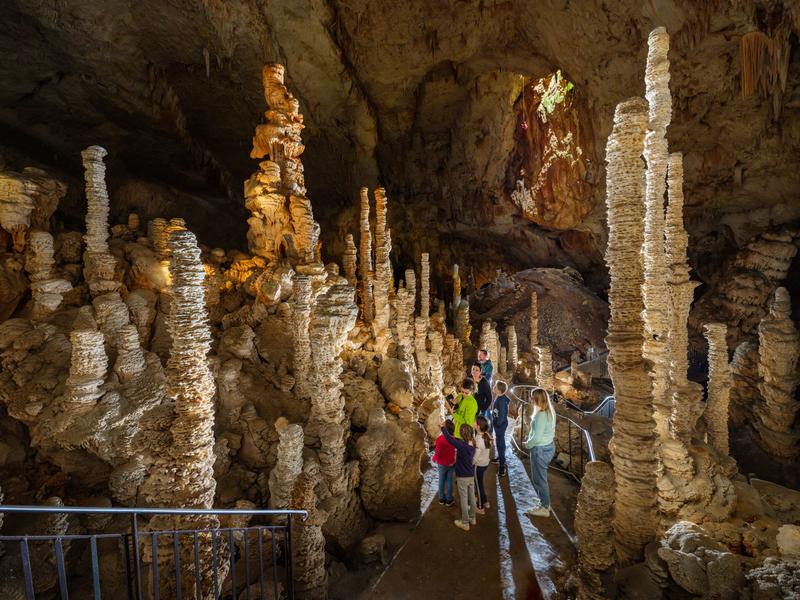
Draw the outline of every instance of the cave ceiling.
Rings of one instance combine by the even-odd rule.
[[[449,1],[303,0],[103,1],[11,0],[0,14],[0,153],[9,168],[38,164],[59,171],[78,192],[61,207],[64,219],[81,210],[79,150],[93,143],[108,148],[110,187],[122,191],[128,205],[168,188],[172,204],[196,215],[198,233],[210,243],[245,246],[242,183],[257,166],[249,156],[252,133],[266,110],[259,75],[264,62],[284,62],[289,87],[300,100],[306,123],[304,163],[307,183],[330,259],[342,254],[344,233],[355,230],[358,187],[384,184],[393,200],[393,238],[400,260],[411,260],[425,249],[437,257],[439,273],[454,259],[486,271],[543,265],[574,266],[597,288],[606,280],[601,251],[604,245],[603,158],[615,103],[643,92],[644,41],[652,28],[663,24],[671,34],[673,112],[669,147],[685,154],[687,214],[692,256],[701,260],[733,248],[761,229],[800,218],[800,58],[791,52],[785,86],[779,97],[740,97],[739,39],[745,32],[782,22],[791,46],[797,43],[798,3],[787,1],[695,2],[689,1],[509,0]],[[567,221],[535,222],[509,196],[509,175],[522,85],[558,70],[572,83],[585,131],[590,131],[584,167],[591,191],[576,196],[567,181],[553,187],[556,201],[582,203]]]

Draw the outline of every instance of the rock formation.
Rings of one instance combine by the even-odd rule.
[[[27,233],[30,228],[48,230],[49,219],[66,192],[66,184],[49,177],[43,170],[33,167],[26,167],[21,173],[9,172],[0,172],[0,225],[5,235],[10,237],[13,251],[20,253],[25,249]],[[3,251],[7,245],[4,240]]]
[[[507,343],[507,361],[509,366],[508,370],[511,375],[516,371],[519,361],[517,339],[516,330],[514,325],[508,325],[506,329]]]
[[[307,511],[309,517],[299,524],[292,547],[293,572],[295,573],[295,591],[298,598],[306,600],[324,600],[327,596],[327,572],[325,568],[325,539],[322,532],[322,527],[329,515],[317,507],[317,498],[314,490],[318,476],[304,471],[297,477],[293,491],[292,508]]]
[[[390,312],[389,297],[392,279],[390,257],[391,248],[390,233],[387,227],[387,201],[384,188],[376,188],[374,193],[376,208],[375,255],[375,267],[373,293],[374,303],[374,333],[378,347],[384,354],[388,346]]]
[[[642,343],[644,332],[642,287],[644,280],[644,267],[640,253],[644,240],[645,203],[644,172],[640,157],[644,143],[647,120],[647,103],[638,97],[619,103],[614,116],[614,126],[606,147],[607,177],[606,188],[609,234],[606,256],[611,282],[609,297],[611,315],[606,342],[609,351],[608,366],[615,389],[616,405],[613,436],[610,445],[616,484],[614,526],[616,550],[621,564],[629,564],[641,557],[644,545],[653,539],[656,529],[656,471],[655,426],[650,382],[647,368],[642,356]]]
[[[457,322],[459,306],[462,300],[462,283],[458,264],[453,264],[451,273],[453,290],[452,288],[452,298],[451,313],[454,325]]]
[[[705,420],[709,443],[717,452],[724,456],[729,455],[729,405],[731,385],[731,377],[729,368],[726,335],[727,329],[724,324],[716,323],[710,323],[705,326],[706,336],[709,348],[708,352],[709,376],[707,400],[705,412]]]
[[[352,234],[347,234],[345,241],[346,249],[343,258],[344,275],[350,284],[355,289],[357,286],[357,251]]]
[[[360,281],[360,304],[362,317],[367,322],[371,322],[374,317],[373,281],[372,239],[370,229],[370,208],[368,188],[362,187],[360,191],[360,225],[359,258],[358,264]]]
[[[578,496],[575,517],[575,531],[578,539],[579,557],[579,599],[599,599],[614,597],[613,575],[614,557],[614,533],[612,525],[613,520],[615,488],[613,470],[608,463],[595,461],[587,463]]]
[[[293,373],[295,380],[294,394],[299,398],[311,398],[312,392],[309,377],[311,366],[312,349],[309,334],[309,328],[311,317],[311,306],[312,290],[310,277],[299,274],[294,278],[293,291],[292,323],[293,329]]]
[[[104,148],[97,146],[90,146],[81,153],[85,170],[87,206],[84,263],[84,274],[93,296],[117,290],[119,285],[114,279],[116,260],[109,252],[108,239],[109,235],[108,228],[109,201],[105,180],[105,166],[102,159],[108,154]]]
[[[303,465],[303,449],[304,443],[302,426],[295,424],[289,424],[283,419],[276,422],[279,438],[276,464],[269,476],[269,484],[270,494],[269,507],[277,509],[290,507],[295,484],[302,471]]]
[[[420,308],[419,315],[424,319],[427,328],[427,323],[430,317],[430,257],[428,253],[424,252],[421,255],[420,288]]]
[[[549,348],[544,346],[536,346],[535,350],[537,358],[536,375],[536,379],[537,385],[552,393],[555,388],[555,382],[553,370],[553,363],[552,354]]]
[[[800,452],[800,432],[795,423],[800,404],[794,397],[799,379],[797,369],[800,352],[800,336],[791,318],[791,309],[788,291],[781,287],[776,290],[770,313],[759,325],[759,360],[758,364],[760,399],[756,406],[753,425],[758,435],[756,439],[767,452],[776,456],[789,459],[796,458]]]
[[[28,255],[25,266],[30,275],[30,284],[33,301],[32,319],[41,319],[55,312],[62,302],[64,295],[72,289],[70,282],[57,276],[54,272],[54,241],[52,235],[45,231],[31,230],[29,234]]]
[[[305,149],[300,136],[303,127],[303,117],[299,112],[299,102],[284,85],[284,66],[279,64],[267,64],[262,73],[264,94],[268,108],[265,114],[267,123],[256,127],[250,158],[260,159],[268,157],[259,164],[259,170],[245,184],[245,206],[253,213],[249,219],[248,244],[251,252],[271,260],[283,257],[288,258],[293,264],[315,262],[318,258],[319,226],[314,219],[311,203],[307,197],[300,156]]]
[[[744,341],[737,346],[730,364],[731,379],[730,404],[730,424],[737,426],[752,422],[754,408],[759,397],[758,382],[759,378],[758,369],[758,345],[750,341]]]

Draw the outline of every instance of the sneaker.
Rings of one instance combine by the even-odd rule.
[[[448,501],[444,504],[448,507],[450,507],[454,506],[455,503],[454,500],[449,500],[451,501]]]
[[[476,525],[476,518],[471,518],[469,521],[470,525]]]
[[[440,505],[444,505],[446,504],[445,500],[441,499],[439,499],[438,502]]]
[[[485,514],[485,510],[482,508],[476,508],[476,513],[480,515],[484,515]]]
[[[507,476],[507,469],[505,466],[501,466],[498,472],[498,476],[500,477],[504,477]]]
[[[499,466],[500,462],[498,458],[495,458],[491,460],[491,463]]]
[[[531,517],[550,517],[550,511],[549,507],[545,507],[539,506],[540,507],[535,507],[526,511],[526,514]]]
[[[469,531],[471,529],[470,528],[469,524],[464,524],[460,519],[456,519],[455,521],[454,519],[454,525],[459,528],[465,531]]]
[[[483,509],[490,509],[491,507],[490,503],[487,500],[483,505]]]

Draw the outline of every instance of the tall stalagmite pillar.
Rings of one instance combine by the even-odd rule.
[[[352,234],[347,234],[345,241],[346,248],[343,257],[343,264],[344,276],[355,289],[357,285],[357,251]]]
[[[296,274],[294,278],[292,303],[293,353],[293,373],[295,380],[295,396],[299,399],[306,399],[311,397],[313,391],[310,384],[309,375],[311,367],[311,344],[309,334],[309,328],[311,317],[311,306],[312,288],[310,279],[307,275]]]
[[[664,249],[664,201],[668,160],[668,150],[666,130],[671,118],[671,97],[668,85],[670,76],[668,56],[669,38],[664,27],[652,31],[648,39],[648,52],[645,76],[646,97],[649,105],[649,121],[644,147],[644,156],[647,163],[643,254],[644,258],[644,282],[643,291],[645,310],[645,320],[644,357],[652,362],[652,393],[657,431],[661,439],[666,438],[672,405],[669,395],[669,361],[667,339],[669,331],[669,290],[667,286],[667,267]]]
[[[535,349],[537,357],[538,357],[536,371],[536,382],[538,386],[543,388],[550,393],[554,392],[555,382],[553,367],[553,363],[551,351],[549,347],[541,346],[537,346]]]
[[[800,404],[795,399],[795,393],[798,383],[798,359],[800,355],[800,336],[791,318],[791,310],[789,292],[780,286],[776,291],[769,315],[762,320],[759,326],[759,355],[758,370],[761,380],[758,386],[762,396],[756,404],[754,426],[757,432],[756,441],[769,453],[782,458],[793,459],[800,455],[800,430],[794,425]]]
[[[654,538],[656,527],[656,469],[655,427],[650,379],[642,353],[644,331],[642,290],[644,273],[641,251],[644,240],[645,194],[644,166],[641,157],[647,123],[647,102],[640,98],[633,98],[618,104],[614,117],[614,126],[606,147],[607,176],[606,197],[609,238],[605,256],[610,275],[610,319],[606,344],[609,350],[608,365],[616,396],[616,411],[610,448],[616,483],[614,526],[617,554],[622,564],[630,564],[640,559],[644,546]]]
[[[508,325],[506,330],[507,338],[507,358],[509,374],[513,375],[517,368],[519,360],[518,355],[518,350],[516,329],[514,325]]]
[[[372,241],[370,227],[370,205],[367,187],[361,187],[360,192],[360,225],[359,258],[360,295],[361,313],[364,321],[372,323],[374,315],[373,288]]]
[[[578,540],[579,574],[579,588],[578,599],[583,600],[601,600],[614,597],[613,580],[614,552],[614,533],[612,525],[614,510],[614,472],[609,464],[601,461],[592,461],[587,464],[578,496],[575,517],[575,530]]]
[[[390,309],[389,296],[391,281],[391,266],[390,259],[391,245],[387,223],[387,200],[384,188],[375,188],[374,195],[376,204],[375,261],[375,270],[373,294],[375,311],[374,316],[374,334],[379,343],[379,347],[385,350],[388,341],[390,317]]]
[[[86,226],[87,230],[84,238],[86,245],[84,256],[84,275],[93,296],[119,289],[119,283],[113,280],[117,260],[109,253],[108,240],[109,235],[108,226],[109,202],[105,179],[105,166],[103,159],[107,154],[106,150],[99,146],[90,146],[81,152],[85,173],[87,204]]]
[[[452,315],[453,323],[457,322],[457,317],[459,305],[462,299],[461,297],[462,293],[462,283],[458,264],[453,264],[452,269],[452,282],[453,286],[452,309]]]
[[[535,373],[537,369],[537,357],[536,348],[538,345],[538,297],[536,291],[531,291],[531,302],[529,312],[530,323],[529,336],[529,348],[533,362],[531,366],[531,372]]]
[[[729,404],[731,385],[731,376],[728,359],[728,354],[726,338],[727,326],[721,323],[707,323],[704,327],[709,349],[708,354],[709,373],[707,406],[705,411],[705,415],[709,444],[719,453],[724,456],[729,455]]]

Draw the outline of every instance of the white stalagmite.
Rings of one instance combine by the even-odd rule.
[[[132,232],[137,232],[140,230],[141,224],[140,218],[138,214],[133,212],[128,214],[127,225],[128,229]]]
[[[469,301],[464,297],[459,304],[456,315],[454,331],[457,338],[463,345],[470,345],[471,327],[469,320]]]
[[[361,187],[360,192],[360,225],[359,258],[360,296],[361,312],[363,320],[371,323],[374,317],[373,284],[372,243],[370,225],[370,205],[367,187]]]
[[[117,332],[118,339],[116,340],[117,356],[114,369],[121,382],[129,381],[145,370],[146,365],[143,350],[141,346],[138,331],[134,324],[129,323],[121,327]]]
[[[345,251],[343,257],[343,264],[344,276],[355,289],[357,285],[357,251],[352,234],[347,234],[345,241]]]
[[[726,340],[727,328],[725,324],[719,323],[709,323],[704,326],[705,334],[708,344],[708,394],[705,415],[709,444],[721,455],[729,455],[729,405],[731,385],[731,375],[729,367],[727,345]]]
[[[629,564],[641,559],[644,546],[654,538],[656,527],[656,470],[655,427],[650,379],[642,353],[644,329],[642,289],[644,274],[641,251],[644,240],[645,196],[644,166],[641,157],[647,123],[647,102],[640,98],[633,98],[618,104],[614,117],[614,126],[606,147],[607,176],[606,197],[609,237],[605,256],[610,275],[610,319],[606,344],[609,350],[608,365],[616,396],[616,411],[610,448],[616,484],[614,522],[616,552],[622,565]]]
[[[458,309],[462,299],[462,283],[459,270],[459,264],[453,264],[452,269],[453,296],[452,299],[452,317],[455,323],[457,319]]]
[[[389,231],[387,227],[387,200],[384,188],[375,188],[374,193],[376,208],[375,255],[375,269],[373,293],[375,311],[374,316],[374,334],[380,348],[385,349],[388,342],[390,315],[389,293],[391,282],[391,265],[390,261],[391,243],[389,237]]]
[[[506,329],[507,341],[507,350],[508,372],[511,374],[515,373],[518,366],[519,359],[516,329],[514,325],[508,325]]]
[[[538,386],[543,388],[550,393],[554,392],[555,382],[553,367],[553,363],[551,351],[549,347],[542,346],[538,346],[534,348],[538,358],[536,372],[536,381]]]
[[[648,51],[645,78],[646,97],[649,105],[649,123],[644,145],[644,156],[647,164],[643,255],[644,259],[644,281],[643,292],[645,311],[644,357],[651,362],[652,394],[657,430],[662,439],[666,438],[668,429],[667,424],[672,405],[669,395],[669,363],[668,348],[670,291],[667,285],[667,268],[664,246],[665,223],[664,200],[668,162],[668,147],[666,137],[666,130],[671,118],[671,99],[669,85],[670,74],[668,56],[669,36],[662,26],[652,31],[648,38]]]
[[[104,382],[108,366],[108,358],[105,352],[103,333],[87,319],[76,325],[70,334],[70,340],[72,348],[69,376],[66,383],[67,396],[66,403],[73,409],[81,410],[93,406],[102,395],[101,388]]]
[[[780,287],[776,290],[769,315],[762,320],[759,326],[759,355],[758,370],[760,378],[759,387],[762,396],[756,404],[754,426],[758,435],[754,437],[766,451],[776,456],[789,459],[796,458],[800,452],[800,431],[795,424],[800,403],[795,400],[795,393],[798,383],[798,359],[800,355],[800,336],[791,318],[790,296],[786,288]]]
[[[33,303],[32,317],[34,320],[44,318],[57,310],[63,299],[63,295],[72,289],[72,285],[65,279],[56,277],[53,271],[54,261],[54,241],[52,236],[49,232],[38,230],[31,230],[29,234],[28,251],[25,267],[30,275],[30,284]]]
[[[501,345],[500,347],[497,368],[498,372],[503,374],[505,377],[508,373],[508,361],[507,350],[505,346]]]
[[[537,369],[537,357],[536,348],[538,345],[538,297],[536,291],[531,291],[531,302],[529,312],[529,347],[532,360],[531,372],[535,373]]]
[[[413,270],[406,270],[406,282],[401,284],[397,291],[395,301],[395,313],[394,326],[395,340],[397,347],[397,357],[412,369],[414,363],[413,359],[414,353],[414,333],[415,283]]]
[[[118,289],[119,285],[114,279],[116,260],[109,252],[108,241],[109,233],[108,226],[109,202],[105,179],[105,166],[102,159],[108,154],[106,150],[99,146],[90,146],[81,152],[85,173],[86,192],[87,200],[86,231],[84,238],[86,245],[86,250],[84,254],[84,275],[93,296]]]
[[[579,588],[578,599],[583,600],[600,600],[610,597],[613,581],[614,551],[614,533],[612,525],[614,513],[614,496],[615,492],[614,473],[610,464],[599,461],[587,462],[578,497],[575,518],[575,530],[578,541],[579,573]]]
[[[309,331],[312,307],[311,302],[312,292],[311,279],[306,275],[298,274],[294,276],[292,307],[293,351],[293,373],[295,380],[294,394],[298,399],[310,398],[312,393],[309,377],[311,366],[311,358],[312,352]]]
[[[421,269],[420,292],[420,315],[427,323],[430,317],[430,260],[429,253],[421,253]]]
[[[427,348],[427,342],[428,322],[421,316],[417,316],[414,322],[414,340],[415,354],[417,366],[417,376],[419,380],[426,383],[430,381],[430,363]]]
[[[303,458],[304,436],[302,427],[297,424],[289,424],[283,419],[279,419],[276,423],[279,439],[277,449],[277,458],[275,467],[269,473],[269,487],[270,493],[269,508],[278,509],[285,509],[290,507],[294,485],[303,468]]]
[[[429,360],[431,384],[435,391],[440,394],[444,386],[444,364],[443,360],[444,340],[440,332],[432,329],[428,331],[428,341],[430,345],[430,351],[427,355]]]

